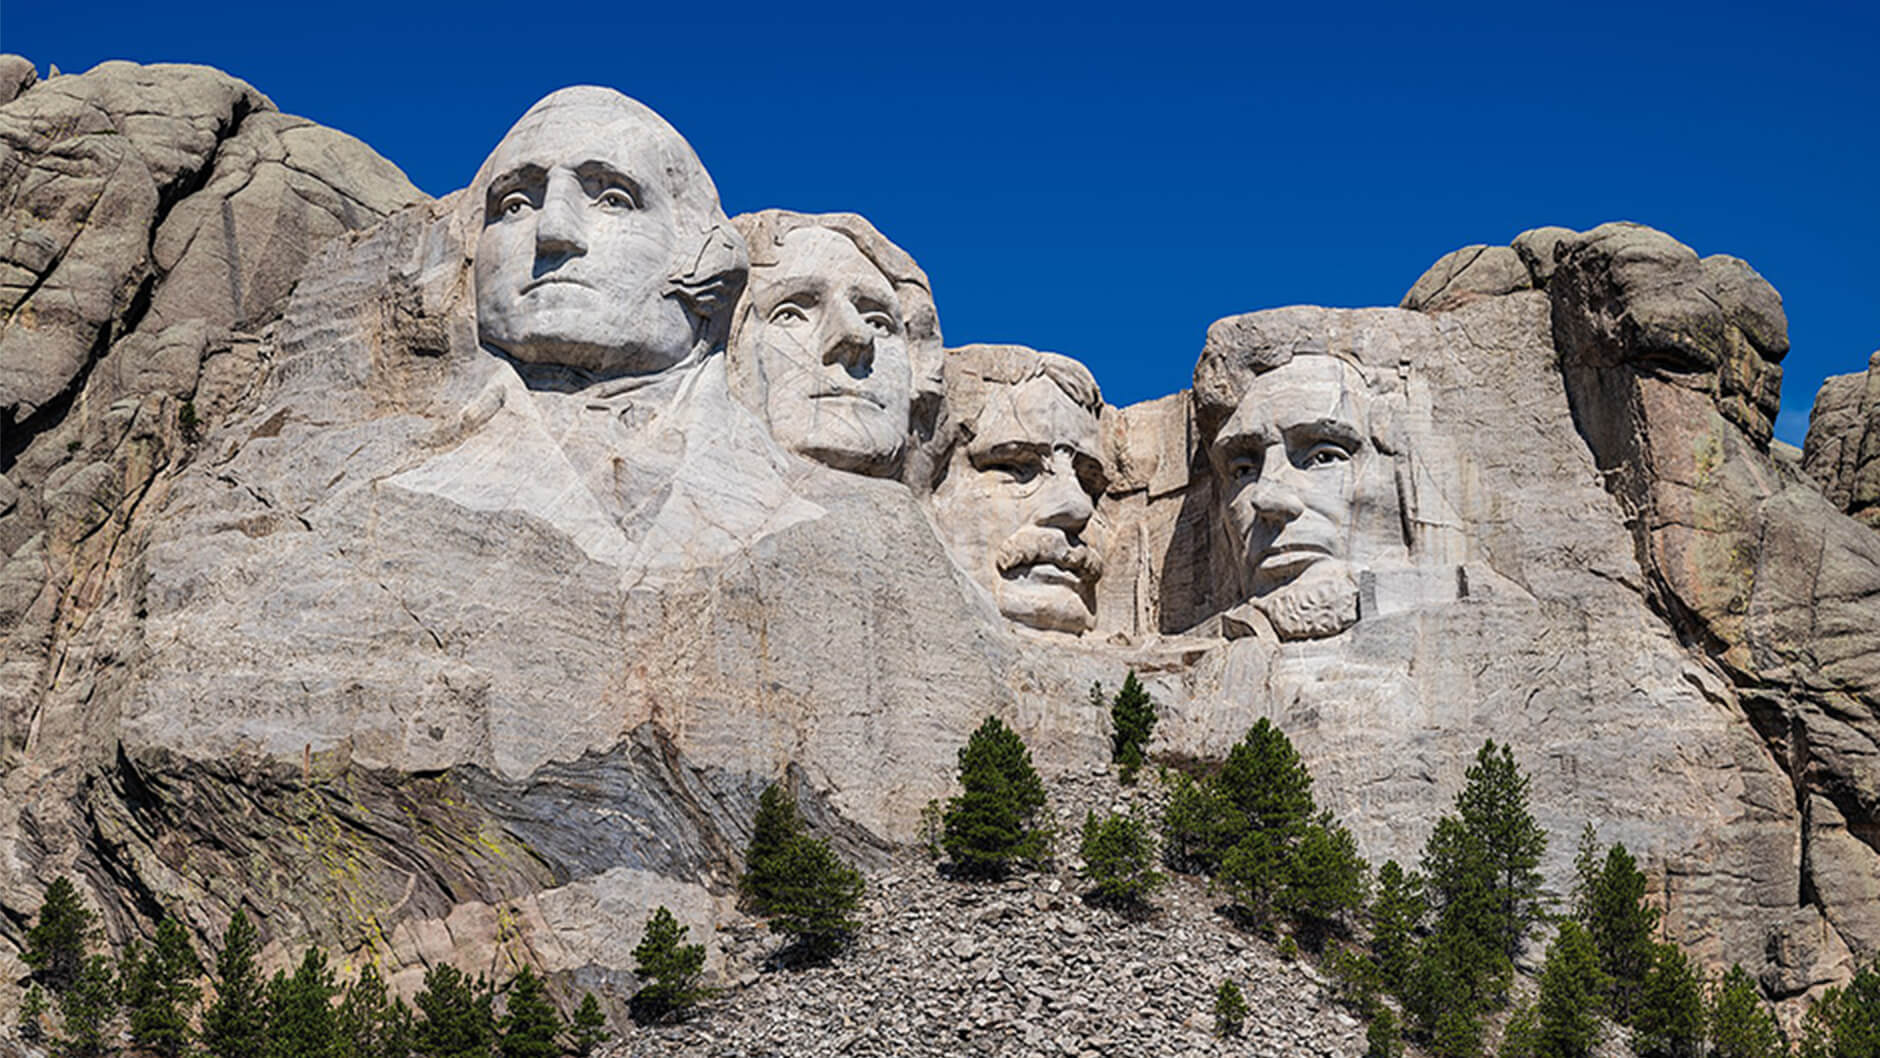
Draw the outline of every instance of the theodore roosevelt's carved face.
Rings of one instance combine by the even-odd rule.
[[[752,367],[771,433],[781,446],[840,469],[878,476],[896,473],[907,441],[912,383],[907,325],[893,284],[847,235],[827,228],[808,226],[789,231],[777,246],[774,262],[753,267],[746,293],[745,317],[728,355]]]
[[[477,245],[474,276],[480,340],[524,363],[566,365],[600,377],[654,373],[681,362],[694,352],[699,322],[673,281],[686,250],[696,251],[698,215],[716,208],[716,192],[684,141],[656,115],[621,95],[600,89],[566,89],[537,104],[502,140],[480,174],[483,226]]]
[[[990,593],[1001,612],[1015,622],[1043,630],[1080,634],[1094,626],[1096,585],[1103,572],[1100,549],[1092,538],[1094,506],[1105,485],[1095,414],[1046,374],[1036,374],[1020,383],[988,385],[984,403],[955,447],[948,471],[934,494],[935,512],[957,561]]]

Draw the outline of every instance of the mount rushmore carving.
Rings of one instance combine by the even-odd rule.
[[[54,872],[89,878],[114,934],[149,929],[149,893],[182,903],[202,936],[245,903],[278,948],[310,939],[412,972],[427,960],[519,958],[591,986],[627,980],[639,921],[655,902],[702,926],[724,915],[758,791],[784,777],[817,825],[866,860],[913,836],[922,805],[947,794],[956,747],[989,711],[1015,725],[1049,773],[1103,766],[1109,729],[1085,690],[1135,668],[1163,704],[1154,751],[1217,756],[1261,716],[1288,732],[1370,857],[1412,858],[1484,737],[1512,743],[1529,774],[1557,889],[1583,822],[1639,852],[1672,933],[1709,959],[1755,966],[1770,996],[1806,995],[1880,949],[1880,537],[1842,511],[1770,431],[1787,339],[1780,298],[1750,267],[1634,225],[1542,230],[1444,257],[1395,309],[1280,308],[1228,317],[1209,327],[1189,391],[1118,409],[1074,358],[1005,344],[943,349],[934,287],[910,256],[860,216],[767,211],[726,218],[705,165],[658,115],[607,88],[565,88],[528,110],[462,192],[430,201],[357,142],[274,112],[264,96],[211,70],[110,65],[28,86],[0,110],[1,181],[59,206],[6,213],[0,371],[0,848],[1,952]],[[1809,468],[1843,496],[1853,460],[1811,435]],[[160,95],[174,122],[130,122]]]

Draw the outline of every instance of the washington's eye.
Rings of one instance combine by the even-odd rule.
[[[605,208],[621,210],[630,210],[638,207],[637,201],[629,190],[619,187],[610,187],[601,191],[596,200],[598,204]]]
[[[504,196],[499,202],[498,211],[502,216],[515,216],[531,205],[528,195],[520,191],[514,191]]]
[[[1351,452],[1342,445],[1332,442],[1322,442],[1311,447],[1305,454],[1302,465],[1308,467],[1323,467],[1350,462]]]

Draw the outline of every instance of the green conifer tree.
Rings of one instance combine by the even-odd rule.
[[[1329,812],[1325,812],[1303,829],[1292,849],[1275,903],[1299,925],[1301,938],[1311,947],[1316,947],[1330,930],[1348,914],[1365,906],[1368,869],[1348,829],[1338,824]]]
[[[425,1058],[488,1058],[495,1042],[495,1024],[492,989],[483,977],[471,978],[447,963],[439,963],[427,969],[421,991],[413,997],[417,1013],[413,1028],[413,1054]]]
[[[1546,835],[1535,822],[1527,804],[1529,780],[1514,761],[1510,747],[1487,740],[1478,752],[1475,764],[1467,772],[1465,786],[1456,799],[1456,813],[1467,830],[1481,845],[1493,879],[1494,926],[1509,961],[1516,957],[1528,929],[1537,916],[1541,878],[1537,868],[1547,844]]]
[[[1785,1058],[1787,1049],[1775,1017],[1763,1004],[1753,979],[1738,965],[1734,965],[1713,987],[1707,1009],[1707,1023],[1712,1058]]]
[[[1880,956],[1868,965],[1860,969],[1846,986],[1828,989],[1809,1011],[1805,1019],[1798,1058],[1880,1058]]]
[[[1539,1052],[1540,1016],[1538,1006],[1532,1002],[1520,1004],[1510,1015],[1503,1029],[1502,1039],[1496,1051],[1496,1058],[1535,1058]]]
[[[1146,750],[1157,720],[1154,700],[1141,685],[1132,669],[1128,672],[1121,688],[1110,702],[1110,714],[1113,728],[1112,741],[1113,762],[1120,766],[1122,782],[1133,782],[1138,771],[1146,759]],[[1094,685],[1093,699],[1101,697],[1101,685]]]
[[[338,1058],[409,1058],[411,1050],[412,1018],[410,1008],[401,1000],[390,995],[384,980],[372,964],[366,963],[345,990],[344,996],[335,1013]]]
[[[741,893],[761,913],[773,896],[773,887],[779,882],[780,870],[777,861],[786,848],[803,833],[803,826],[794,800],[779,784],[771,783],[761,794],[745,859],[746,869],[739,882]]]
[[[543,984],[530,967],[524,966],[511,981],[507,991],[506,1008],[500,1027],[499,1055],[503,1058],[560,1058],[562,1052],[557,1039],[565,1027],[559,1013],[549,1001]]]
[[[1651,965],[1644,978],[1632,1020],[1631,1048],[1639,1058],[1702,1058],[1705,1038],[1705,1011],[1702,979],[1697,969],[1675,944],[1657,944],[1655,948]]]
[[[1378,872],[1376,893],[1370,909],[1371,946],[1385,987],[1401,998],[1412,973],[1416,955],[1416,934],[1428,910],[1421,891],[1421,877],[1413,872],[1406,874],[1395,860],[1387,860]]]
[[[107,1032],[119,1008],[119,980],[110,956],[99,954],[86,956],[76,976],[58,997],[61,1019],[59,1031],[53,1040],[51,1050],[55,1058],[98,1058],[107,1052]]]
[[[1593,941],[1602,970],[1611,981],[1612,1015],[1618,1022],[1628,1025],[1637,1006],[1646,975],[1651,966],[1656,945],[1654,937],[1659,917],[1658,910],[1645,902],[1646,879],[1623,844],[1611,845],[1586,891],[1583,911],[1579,918]]]
[[[267,1034],[263,1054],[268,1058],[334,1058],[338,1042],[333,1001],[338,991],[334,976],[322,950],[309,945],[292,975],[277,971],[266,988]]]
[[[1044,788],[1021,739],[995,717],[988,717],[959,752],[959,779],[963,792],[949,801],[943,821],[943,846],[962,876],[990,878],[1003,877],[1014,865],[1040,862],[1049,852],[1051,833],[1041,816],[1046,803]]]
[[[1220,793],[1213,782],[1198,782],[1185,774],[1176,772],[1162,819],[1163,860],[1171,869],[1186,873],[1211,875],[1217,872],[1226,853],[1239,839],[1245,829],[1245,821]]]
[[[568,1032],[570,1047],[576,1058],[590,1058],[597,1048],[612,1038],[606,1020],[593,993],[586,993],[571,1020]]]
[[[95,916],[83,903],[76,888],[68,876],[60,875],[49,884],[34,924],[26,930],[23,960],[34,972],[34,978],[56,997],[71,987],[86,968],[86,948],[91,936]]]
[[[633,953],[636,962],[635,973],[644,983],[632,1000],[633,1019],[645,1025],[688,1015],[707,991],[699,984],[705,960],[704,944],[685,944],[688,928],[679,924],[667,907],[659,906],[648,918],[642,940]]]
[[[1548,951],[1541,976],[1537,1004],[1536,1058],[1589,1058],[1599,1040],[1600,1024],[1595,1013],[1608,986],[1591,938],[1577,922],[1564,921]]]
[[[1401,1058],[1403,1051],[1400,1026],[1397,1017],[1389,1008],[1380,1005],[1367,1028],[1365,1058]]]
[[[1084,863],[1079,873],[1092,886],[1085,898],[1096,904],[1122,908],[1139,908],[1166,879],[1155,869],[1156,849],[1147,825],[1137,816],[1111,813],[1100,819],[1090,811],[1083,826],[1079,854]]]
[[[204,1013],[201,1034],[202,1050],[210,1058],[254,1058],[262,1053],[268,1038],[263,986],[256,963],[259,936],[244,912],[237,908],[223,935],[221,950],[216,959],[213,984],[215,999]]]
[[[122,972],[123,997],[132,1043],[156,1058],[181,1058],[191,1045],[191,1021],[199,995],[196,980],[202,969],[182,924],[168,915],[159,924],[154,941],[147,950],[135,945],[124,957]]]
[[[23,997],[19,1017],[19,1031],[22,1039],[29,1043],[40,1043],[45,1037],[45,1019],[50,1006],[45,992],[38,982],[29,985]]]
[[[1257,919],[1265,918],[1292,877],[1295,850],[1314,815],[1310,775],[1288,738],[1264,717],[1231,750],[1215,783],[1222,797],[1238,815],[1242,827],[1232,847],[1222,856],[1219,877],[1237,901]]]
[[[1216,1035],[1222,1039],[1239,1037],[1243,1033],[1245,1019],[1249,1011],[1242,991],[1236,983],[1230,980],[1223,980],[1216,989],[1213,1010]]]

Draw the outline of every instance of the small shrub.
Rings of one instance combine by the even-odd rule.
[[[177,425],[180,433],[186,442],[193,444],[200,438],[201,424],[196,408],[192,400],[185,400],[179,407],[177,415]]]
[[[1705,1034],[1704,999],[1700,974],[1680,949],[1672,944],[1658,944],[1641,988],[1637,1006],[1633,1013],[1631,1047],[1638,1058],[1702,1058]]]
[[[1276,947],[1276,954],[1282,960],[1289,963],[1296,962],[1300,954],[1298,942],[1289,934],[1281,937]]]
[[[1140,818],[1112,813],[1101,819],[1088,812],[1083,828],[1079,854],[1085,863],[1080,874],[1093,886],[1086,897],[1093,903],[1121,907],[1139,907],[1166,879],[1155,868],[1156,850],[1147,826]]]
[[[1387,1008],[1379,1007],[1367,1029],[1365,1058],[1401,1058],[1403,1051],[1400,1026],[1396,1015]]]
[[[646,982],[631,1000],[634,1021],[644,1024],[685,1017],[710,991],[700,985],[705,958],[705,947],[701,944],[685,944],[688,928],[680,925],[666,906],[659,906],[647,920],[643,939],[633,952],[636,976]]]
[[[1246,1017],[1249,1011],[1242,991],[1234,981],[1226,980],[1217,987],[1212,1011],[1215,1023],[1215,1034],[1222,1039],[1242,1036]]]
[[[568,1034],[570,1048],[577,1058],[590,1058],[599,1047],[610,1039],[612,1034],[607,1027],[606,1020],[592,992],[585,994],[571,1020]]]
[[[1781,1058],[1787,1051],[1778,1024],[1773,1015],[1764,1007],[1752,978],[1738,965],[1734,965],[1717,983],[1713,989],[1707,1011],[1708,1028],[1713,1058]]]

